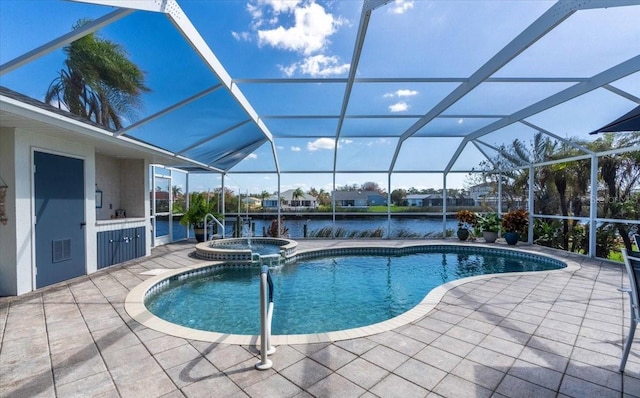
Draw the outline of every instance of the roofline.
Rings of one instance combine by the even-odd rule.
[[[44,103],[37,103],[35,99],[29,103],[10,96],[0,91],[0,111],[39,122],[77,134],[81,135],[90,139],[128,148],[150,156],[164,158],[170,163],[175,163],[177,159],[187,164],[207,169],[212,172],[222,173],[222,170],[207,165],[187,158],[144,142],[125,136],[116,136],[115,132],[99,126],[88,123],[72,114],[66,115],[66,113]]]

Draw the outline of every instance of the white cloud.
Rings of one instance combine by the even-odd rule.
[[[380,139],[375,139],[377,140],[367,142],[367,146],[371,147],[375,145],[387,145],[391,144],[391,140],[387,138],[378,138]]]
[[[314,77],[322,77],[345,74],[349,71],[350,67],[349,63],[341,64],[339,63],[339,59],[335,56],[328,56],[320,54],[305,58],[303,61],[292,64],[288,66],[279,66],[280,70],[287,76],[291,76],[298,71],[301,73]]]
[[[394,92],[386,93],[382,96],[385,98],[402,97],[407,97],[414,96],[418,94],[418,91],[414,90],[404,89],[400,89]]]
[[[330,138],[320,138],[312,142],[308,142],[307,144],[307,148],[309,151],[324,150],[333,150],[335,147],[335,140]]]
[[[457,123],[459,124],[463,124],[464,122],[464,121],[462,118],[458,120]]]
[[[389,5],[389,12],[396,14],[403,14],[410,9],[412,9],[414,5],[414,1],[412,0],[395,0],[394,2]]]
[[[408,104],[406,102],[402,101],[391,105],[388,107],[391,112],[403,112],[408,110],[409,108]]]
[[[353,140],[349,139],[341,139],[340,142],[342,144],[348,144],[346,145],[353,143]]]
[[[294,10],[303,0],[258,0],[258,3],[261,4],[270,6],[275,14],[279,14],[283,12],[290,12]]]
[[[292,146],[291,149],[292,152],[300,152],[301,150],[301,148],[297,146]]]
[[[261,7],[250,3],[248,3],[247,6],[247,11],[249,12],[253,19],[253,27],[257,29],[258,28],[262,25],[263,21],[262,20],[263,13]]]
[[[251,37],[249,32],[238,32],[232,31],[231,33],[234,38],[235,39],[239,41],[250,41]]]
[[[247,159],[257,159],[258,157],[258,155],[254,153],[249,154],[246,158]]]
[[[282,72],[288,77],[289,77],[293,76],[296,71],[299,67],[299,63],[295,63],[291,65],[286,67],[279,65],[278,66],[281,71]]]
[[[398,97],[407,97],[414,96],[418,94],[418,91],[414,90],[402,89],[400,91],[399,89],[396,93]]]
[[[329,43],[329,37],[334,34],[344,21],[327,12],[323,7],[312,1],[303,6],[298,2],[274,2],[262,3],[270,5],[276,15],[285,12],[294,12],[294,24],[290,27],[278,26],[272,29],[258,29],[259,45],[268,45],[273,47],[302,53],[308,55],[323,51]],[[264,26],[263,13],[255,12],[255,7],[248,8],[254,18],[254,27]]]

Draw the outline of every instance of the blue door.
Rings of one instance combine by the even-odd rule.
[[[36,246],[36,287],[39,288],[85,274],[86,270],[85,261],[85,225],[84,202],[84,160],[40,152],[34,152],[34,159],[35,212],[36,220],[35,232]]]

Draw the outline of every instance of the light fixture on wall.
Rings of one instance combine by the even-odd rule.
[[[102,200],[103,192],[98,187],[96,183],[95,194],[95,208],[102,208]]]
[[[8,218],[6,217],[5,206],[5,200],[6,192],[8,188],[8,186],[4,180],[0,177],[0,224],[5,225],[7,224]]]

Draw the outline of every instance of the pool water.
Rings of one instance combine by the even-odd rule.
[[[476,275],[507,272],[537,271],[561,268],[559,264],[547,261],[539,261],[508,254],[472,254],[446,251],[438,253],[422,253],[397,256],[346,256],[314,259],[289,264],[271,273],[274,284],[274,308],[272,330],[273,335],[318,333],[359,327],[383,321],[401,314],[415,306],[434,288],[449,281]],[[216,270],[209,274],[170,283],[168,288],[147,298],[146,307],[155,315],[168,321],[191,328],[233,334],[259,334],[259,283],[260,271],[258,267],[229,267]]]

